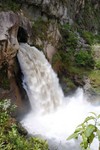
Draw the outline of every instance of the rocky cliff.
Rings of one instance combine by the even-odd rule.
[[[26,16],[32,21],[34,30],[35,31],[33,36],[35,37],[33,43],[41,49],[43,49],[49,60],[51,63],[52,57],[52,56],[55,52],[57,50],[59,41],[61,41],[61,33],[59,30],[59,25],[69,24],[69,25],[73,26],[74,30],[74,31],[78,32],[78,30],[85,30],[91,32],[95,34],[99,34],[100,30],[100,25],[99,27],[100,21],[99,17],[100,13],[100,4],[99,0],[96,1],[92,0],[87,1],[85,0],[56,0],[58,1],[50,0],[19,0],[21,1],[16,0],[15,2],[17,2],[18,1],[20,5],[20,9],[22,13]],[[82,38],[82,40],[80,38],[79,42],[81,41],[84,45],[84,41]]]
[[[100,39],[99,35],[100,31],[100,1],[98,0],[63,0],[12,0],[6,1],[8,0],[1,0],[0,3],[0,64],[0,90],[1,94],[0,98],[8,97],[14,99],[18,103],[22,103],[23,95],[20,94],[21,87],[19,83],[21,82],[20,80],[21,73],[20,68],[16,59],[16,55],[19,48],[19,42],[27,42],[32,45],[34,45],[44,52],[47,58],[53,65],[53,67],[58,74],[60,78],[65,91],[68,90],[73,89],[77,86],[84,86],[90,88],[92,83],[94,85],[93,90],[96,87],[98,91],[100,80],[97,81],[97,75],[95,78],[94,73],[96,69],[99,75],[100,64],[100,60],[96,57],[96,53],[100,53],[97,47],[94,49],[92,45],[100,43]],[[94,84],[94,80],[96,80],[98,84]],[[88,80],[89,86],[86,85],[87,82]]]
[[[30,39],[31,33],[31,27],[30,23],[25,17],[11,11],[7,11],[9,12],[0,12],[0,99],[6,98],[10,98],[19,106],[23,105],[22,104],[22,94],[20,94],[22,89],[21,86],[22,85],[18,86],[19,83],[17,82],[21,79],[20,75],[22,74],[18,71],[20,71],[20,69],[16,60],[16,56],[17,52],[19,49],[19,42],[31,42],[27,40]],[[20,90],[19,88],[20,86]]]
[[[63,24],[63,23],[70,22],[71,24],[75,24],[76,23],[82,27],[87,29],[90,30],[98,31],[99,29],[99,23],[100,5],[100,1],[98,0],[87,0],[89,1],[83,0],[59,0],[55,1],[51,0],[29,0],[23,1],[25,0],[20,0],[19,2],[21,5],[21,9],[25,10],[25,11],[31,18],[32,19],[36,19],[41,16],[42,17],[45,19],[53,19],[57,20]],[[90,23],[91,22],[93,23]]]

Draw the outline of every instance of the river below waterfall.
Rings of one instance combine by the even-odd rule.
[[[29,98],[32,108],[28,114],[21,120],[22,125],[26,128],[29,133],[29,134],[33,134],[33,135],[42,137],[45,139],[47,139],[49,144],[50,150],[79,150],[81,149],[79,145],[80,141],[73,140],[67,141],[66,140],[67,137],[74,132],[75,128],[81,123],[82,123],[87,115],[89,115],[89,112],[93,112],[100,113],[100,105],[94,105],[87,101],[87,98],[82,89],[80,88],[77,89],[76,92],[69,96],[65,97],[64,96],[61,88],[60,87],[58,79],[42,52],[38,51],[35,47],[31,47],[27,44],[22,44],[20,45],[20,49],[18,55],[18,59],[24,76],[23,79],[23,86],[25,89]],[[98,143],[96,138],[91,146],[91,150],[98,150]]]

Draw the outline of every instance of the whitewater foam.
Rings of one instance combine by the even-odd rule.
[[[84,93],[82,89],[80,87],[72,96],[66,97],[64,97],[63,93],[59,85],[59,83],[56,75],[52,69],[50,65],[44,56],[42,52],[40,52],[34,47],[30,47],[29,45],[25,44],[21,44],[19,54],[18,52],[18,57],[21,68],[24,75],[23,82],[24,87],[26,90],[30,100],[32,107],[32,108],[31,112],[24,117],[21,122],[23,126],[27,129],[30,134],[37,135],[41,136],[47,139],[48,139],[50,147],[51,150],[80,150],[80,146],[79,145],[80,141],[70,140],[72,141],[66,141],[66,138],[71,134],[72,134],[77,126],[78,125],[83,122],[86,116],[92,111],[98,113],[100,113],[100,106],[93,106],[92,104],[87,101],[87,98]],[[96,139],[92,145],[92,146],[91,150],[98,150],[98,143]]]

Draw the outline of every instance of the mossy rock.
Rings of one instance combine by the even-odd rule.
[[[36,40],[39,39],[42,41],[46,41],[47,39],[47,33],[49,25],[49,21],[45,21],[41,18],[38,18],[35,22],[34,20],[32,24],[33,30],[33,42],[36,46]]]
[[[65,95],[71,92],[77,88],[72,79],[71,79],[67,77],[63,76],[60,80],[60,83],[64,92]]]

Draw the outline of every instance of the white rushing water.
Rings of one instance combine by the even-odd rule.
[[[76,127],[78,125],[83,122],[85,117],[92,111],[93,112],[100,113],[100,106],[94,106],[88,102],[86,97],[83,92],[83,90],[79,88],[73,95],[68,97],[64,97],[63,93],[59,85],[59,83],[56,75],[48,62],[42,52],[38,51],[35,47],[31,47],[27,44],[22,44],[20,45],[20,49],[18,53],[18,59],[24,76],[23,81],[23,85],[28,95],[32,108],[32,109],[29,114],[26,115],[21,122],[26,129],[27,129],[30,134],[37,135],[41,136],[47,139],[48,139],[50,147],[51,150],[80,150],[79,144],[79,140],[78,142],[74,140],[68,141],[66,141],[66,138],[71,134],[72,134]],[[92,146],[91,150],[98,150],[98,142],[95,140]]]

